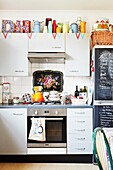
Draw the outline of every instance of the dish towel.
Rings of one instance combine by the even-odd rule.
[[[29,135],[29,139],[34,140],[41,141],[45,141],[46,140],[45,135],[45,118],[33,118],[35,117],[31,118],[31,127]]]

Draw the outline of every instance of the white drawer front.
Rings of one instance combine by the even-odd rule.
[[[92,143],[70,143],[68,144],[67,142],[67,154],[93,154]]]
[[[90,130],[92,133],[92,118],[90,118],[88,117],[87,119],[83,117],[77,117],[75,118],[68,118],[67,121],[67,133],[71,133],[82,132],[86,132],[87,133],[88,131],[88,134]]]
[[[81,117],[92,116],[92,108],[81,108],[83,109],[79,108],[77,109],[67,109],[67,116],[70,117],[83,116]]]
[[[90,142],[92,142],[92,134],[90,131],[89,133],[85,134],[87,133],[76,133],[74,134],[70,133],[72,134],[68,133],[67,136],[67,142],[70,143],[70,142],[75,143],[82,143],[87,142],[85,143]]]

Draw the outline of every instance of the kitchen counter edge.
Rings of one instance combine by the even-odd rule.
[[[86,105],[88,104],[84,105],[80,105],[68,104],[64,105],[66,104],[62,105],[64,104],[58,105],[39,105],[25,104],[0,104],[0,108],[93,108],[93,105]]]

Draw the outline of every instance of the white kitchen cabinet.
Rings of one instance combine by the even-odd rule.
[[[31,37],[29,39],[29,52],[65,52],[65,34],[57,33],[33,33]]]
[[[93,154],[92,144],[92,140],[93,124],[93,109],[91,108],[68,108],[67,111],[67,154]]]
[[[0,76],[28,76],[28,61],[27,57],[28,51],[28,38],[27,34],[19,33],[9,33],[4,36],[4,34],[2,33],[0,33]]]
[[[1,109],[0,110],[0,154],[26,154],[27,152],[27,109],[5,108]]]
[[[90,40],[89,35],[85,33],[86,34],[80,34],[68,33],[70,34],[66,34],[66,50],[67,58],[65,62],[65,72],[66,76],[90,76]],[[77,37],[78,35],[78,39]]]

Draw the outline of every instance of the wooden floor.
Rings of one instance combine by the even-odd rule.
[[[60,163],[58,164],[54,163],[56,164],[52,163],[53,164],[49,163],[0,163],[0,170],[99,170],[97,166],[96,165],[86,164],[60,164]]]

